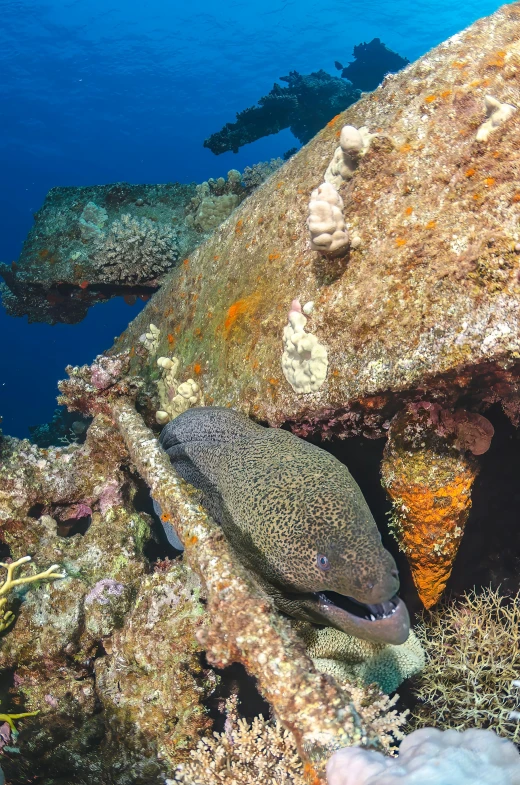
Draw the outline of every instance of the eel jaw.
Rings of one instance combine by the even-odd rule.
[[[349,597],[331,592],[324,592],[313,595],[317,601],[317,610],[319,615],[326,618],[321,623],[327,624],[356,637],[373,642],[397,645],[404,643],[408,638],[410,627],[410,621],[407,609],[404,603],[397,595],[382,603],[374,605],[364,604]]]

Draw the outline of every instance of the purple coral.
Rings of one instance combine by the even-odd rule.
[[[96,602],[101,605],[107,605],[110,601],[110,597],[113,596],[119,597],[123,594],[124,586],[113,579],[106,578],[99,581],[94,585],[88,594],[85,599],[85,604],[90,605]]]

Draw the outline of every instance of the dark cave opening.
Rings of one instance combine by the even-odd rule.
[[[235,662],[223,669],[212,668],[208,663],[203,652],[200,656],[202,668],[206,669],[211,668],[217,676],[218,684],[210,696],[202,702],[213,723],[213,732],[223,733],[226,718],[225,709],[225,701],[232,695],[238,695],[238,715],[251,723],[256,716],[261,715],[267,720],[270,716],[270,705],[261,695],[257,687],[257,680],[248,674],[243,665]]]
[[[472,507],[458,554],[443,599],[455,598],[470,590],[490,586],[500,589],[502,594],[515,594],[520,588],[520,466],[520,433],[507,418],[499,405],[494,405],[485,414],[496,430],[489,450],[478,458],[481,467],[472,491]],[[383,544],[394,555],[400,574],[401,588],[399,594],[407,605],[413,619],[422,609],[411,575],[406,556],[399,551],[397,543],[387,527],[391,505],[385,490],[381,485],[380,468],[386,439],[370,439],[360,436],[343,439],[323,440],[312,439],[308,440],[329,452],[346,465],[359,486],[373,514],[382,536]]]

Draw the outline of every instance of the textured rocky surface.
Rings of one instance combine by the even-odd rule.
[[[90,427],[85,445],[44,450],[26,441],[5,438],[0,445],[0,517],[2,528],[0,547],[3,559],[33,555],[35,572],[53,561],[67,574],[64,579],[19,588],[9,600],[17,620],[0,642],[2,708],[14,712],[35,711],[39,714],[22,721],[15,751],[3,748],[2,766],[9,781],[20,783],[36,780],[47,785],[73,781],[79,785],[120,785],[160,783],[188,755],[188,747],[210,726],[201,701],[215,688],[215,674],[202,672],[196,631],[205,623],[199,583],[193,573],[178,562],[163,560],[155,570],[144,552],[153,542],[152,517],[140,509],[141,488],[132,474],[119,467],[125,456],[123,445],[107,419],[100,414]]]
[[[232,405],[274,425],[291,420],[298,432],[383,434],[385,424],[406,400],[435,398],[452,407],[464,396],[470,408],[484,407],[498,398],[515,415],[520,353],[520,326],[518,321],[520,253],[519,235],[520,195],[518,185],[520,112],[515,113],[483,142],[476,141],[477,130],[486,120],[485,96],[490,93],[502,102],[518,103],[520,71],[520,6],[515,2],[460,33],[396,75],[334,120],[254,194],[179,268],[119,340],[117,350],[134,347],[134,371],[156,378],[154,359],[139,355],[136,341],[152,321],[162,329],[158,355],[174,352],[180,360],[180,382],[191,376],[201,385],[206,403]],[[340,188],[348,233],[360,235],[361,244],[342,260],[331,263],[311,250],[305,223],[310,192],[322,181],[344,123],[379,133],[350,180]],[[315,393],[296,394],[281,373],[282,337],[292,299],[315,302],[307,327],[327,348],[329,361],[327,380]]]

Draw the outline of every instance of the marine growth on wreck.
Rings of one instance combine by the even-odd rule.
[[[101,346],[73,346],[48,423],[31,424],[29,438],[0,431],[0,783],[55,785],[305,785],[520,785],[520,537],[518,529],[520,442],[520,2],[509,3],[424,53],[395,51],[378,37],[355,46],[353,63],[334,63],[341,76],[292,70],[257,103],[198,141],[208,172],[211,155],[240,155],[240,166],[195,182],[93,184],[83,169],[76,182],[56,180],[35,217],[18,260],[0,266],[5,324],[33,323],[34,349],[20,363],[31,368],[30,401],[44,393],[37,358],[83,319],[95,326],[100,307],[118,309],[121,299],[139,312]],[[269,160],[246,159],[244,149],[270,135]],[[282,155],[288,127],[304,146]],[[26,390],[20,385],[19,414],[27,417]],[[220,77],[216,62],[204,78],[216,86]],[[176,123],[188,110],[178,97]]]

